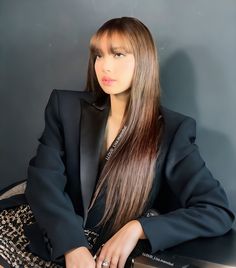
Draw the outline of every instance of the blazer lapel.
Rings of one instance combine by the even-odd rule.
[[[109,101],[109,97],[104,97],[101,102],[101,99],[94,102],[90,103],[85,100],[81,99],[81,110],[80,133],[80,173],[82,196],[83,200],[84,216],[84,226],[87,219],[88,211],[88,207],[90,203],[96,182],[98,170],[100,153],[102,148],[103,141],[107,119],[108,119],[110,103]]]

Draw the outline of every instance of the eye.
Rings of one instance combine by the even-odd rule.
[[[126,56],[122,53],[116,52],[118,53],[114,53],[114,54],[116,58],[120,58],[124,56]]]
[[[100,54],[96,54],[95,56],[95,60],[100,59],[102,56]]]

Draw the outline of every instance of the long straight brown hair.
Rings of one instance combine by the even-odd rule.
[[[118,34],[124,41],[124,46],[128,52],[133,53],[135,60],[135,67],[128,100],[120,130],[125,124],[127,129],[101,172],[94,195],[89,209],[90,210],[102,189],[106,189],[106,198],[104,215],[98,225],[104,225],[109,222],[111,234],[113,234],[129,221],[138,218],[144,213],[149,197],[154,177],[157,158],[158,158],[163,129],[163,121],[160,112],[160,100],[159,67],[155,43],[150,32],[146,26],[136,18],[128,17],[122,17],[109,20],[99,28],[97,32],[93,35],[90,41],[90,53],[88,67],[86,90],[98,93],[102,95],[106,94],[99,85],[94,68],[97,52],[99,49],[99,41],[104,34],[107,34],[111,43],[113,34]]]

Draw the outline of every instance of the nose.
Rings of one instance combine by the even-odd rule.
[[[104,57],[102,63],[102,68],[103,72],[108,72],[112,71],[112,62],[111,58],[107,56],[108,57]]]

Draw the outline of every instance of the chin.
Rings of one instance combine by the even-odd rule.
[[[120,91],[112,90],[113,89],[108,89],[103,87],[102,90],[107,94],[112,95],[122,93]]]
[[[112,89],[112,86],[108,87],[104,87],[104,85],[102,86],[100,85],[102,89],[104,92],[105,93],[111,95],[117,95],[126,94],[130,92],[130,88],[126,89],[127,90],[118,89],[114,89],[114,86]]]

